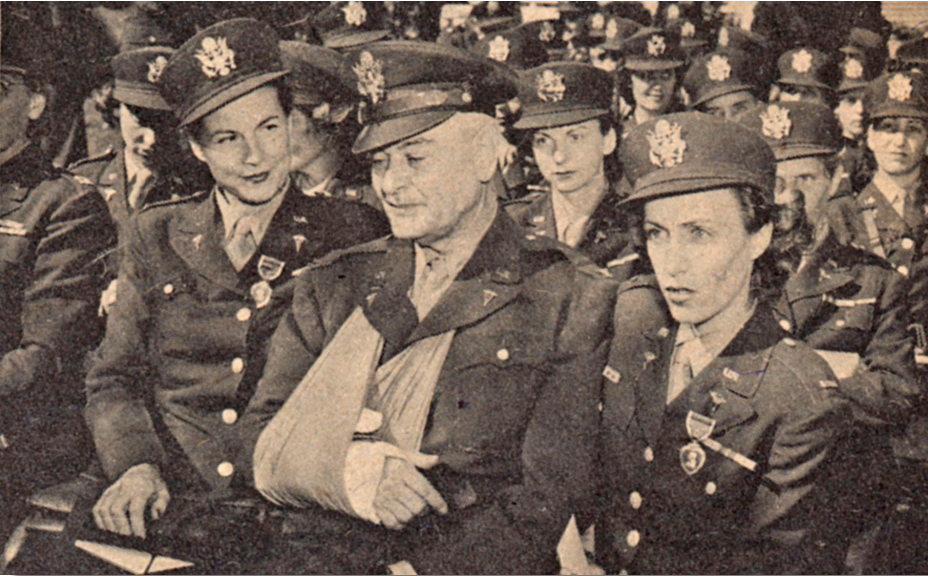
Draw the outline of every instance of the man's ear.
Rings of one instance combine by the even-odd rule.
[[[42,116],[47,104],[47,99],[45,95],[39,92],[35,92],[31,94],[28,112],[28,118],[32,121],[36,121]]]
[[[207,162],[201,145],[192,138],[188,138],[187,141],[195,157],[200,161],[204,163]]]
[[[480,181],[484,183],[489,183],[497,171],[503,167],[499,166],[498,156],[499,152],[498,150],[499,138],[495,135],[493,131],[495,127],[491,125],[487,125],[481,129],[475,137],[474,145],[475,147],[475,166],[477,170]]]
[[[603,156],[607,156],[611,154],[615,151],[617,143],[617,136],[616,132],[614,128],[610,128],[610,130],[606,133],[604,137],[603,152]]]
[[[874,147],[872,143],[873,133],[874,135],[873,125],[867,127],[866,134],[867,146],[872,152]]]
[[[758,259],[768,248],[772,240],[773,227],[773,223],[769,223],[750,236],[750,243],[751,259],[754,260]]]

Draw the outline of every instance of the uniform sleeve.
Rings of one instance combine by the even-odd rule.
[[[43,237],[39,240],[30,284],[26,288],[21,319],[23,333],[21,347],[7,353],[0,362],[0,391],[13,391],[26,389],[38,380],[52,376],[66,363],[80,362],[83,354],[98,340],[103,322],[97,322],[97,305],[101,288],[103,267],[100,256],[116,242],[115,228],[104,203],[95,191],[85,188],[73,193],[69,179],[61,179],[36,189],[33,194],[64,196],[64,200],[52,206],[42,227]],[[66,190],[52,190],[46,186],[63,186]]]
[[[430,549],[410,561],[419,573],[442,574],[474,574],[537,573],[542,570],[556,570],[556,546],[572,514],[582,511],[594,494],[594,463],[599,414],[600,382],[611,336],[611,317],[614,306],[616,286],[613,282],[579,273],[569,298],[564,304],[556,344],[556,360],[544,389],[537,401],[522,444],[522,478],[520,483],[503,491],[495,505],[456,525],[457,530],[442,536],[440,553]]]
[[[85,418],[93,437],[97,453],[107,477],[111,480],[118,479],[126,470],[140,463],[163,464],[165,453],[157,435],[149,411],[154,390],[149,375],[148,355],[150,312],[146,291],[146,266],[143,240],[134,219],[127,229],[128,239],[118,279],[118,298],[107,319],[106,334],[97,354],[97,359],[86,380],[87,404],[85,410]]]
[[[242,446],[239,464],[235,467],[243,472],[242,476],[248,484],[253,485],[253,455],[259,436],[270,421],[274,417],[309,370],[322,351],[325,338],[323,325],[308,277],[312,272],[308,272],[298,278],[291,307],[283,316],[271,340],[264,373],[244,414],[239,429]]]
[[[906,281],[900,274],[890,273],[875,307],[873,323],[874,328],[867,346],[861,357],[861,365],[856,374],[840,381],[840,390],[851,401],[856,418],[871,425],[906,423],[918,403],[923,391],[915,374],[912,333],[907,330],[911,323],[906,296]]]

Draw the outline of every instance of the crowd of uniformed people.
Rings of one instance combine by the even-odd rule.
[[[48,117],[77,134],[91,131],[67,118],[48,38],[36,33],[41,10],[27,3],[3,2],[0,143],[0,568],[11,573],[687,573],[922,573],[928,569],[928,411],[923,395],[928,373],[928,39],[891,43],[887,31],[859,21],[836,52],[801,42],[776,55],[768,38],[689,3],[662,5],[655,18],[635,3],[549,3],[524,20],[509,2],[451,6],[433,31],[423,28],[428,4],[340,2],[301,6],[305,17],[282,26],[247,16],[197,24],[185,40],[126,23],[98,110],[118,129],[119,146],[72,163],[48,134]],[[111,14],[147,3],[98,3]]]

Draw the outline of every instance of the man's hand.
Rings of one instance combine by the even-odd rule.
[[[374,510],[385,527],[395,530],[400,530],[412,519],[430,506],[440,514],[448,514],[448,507],[440,493],[417,471],[416,467],[429,468],[438,462],[438,456],[410,453],[404,457],[387,456],[382,475],[373,504]]]
[[[157,520],[164,512],[170,500],[169,492],[156,467],[150,464],[139,464],[126,471],[121,478],[107,489],[93,508],[94,519],[98,528],[126,536],[134,535],[142,538],[146,536],[144,520],[145,510],[150,507],[152,520]]]

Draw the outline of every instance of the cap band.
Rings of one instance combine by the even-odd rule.
[[[359,113],[360,122],[366,125],[381,122],[387,119],[412,114],[426,109],[430,111],[451,110],[463,110],[469,108],[473,102],[473,98],[470,92],[461,87],[455,87],[448,90],[435,89],[413,90],[404,89],[390,91],[390,98],[373,106],[361,106]]]

